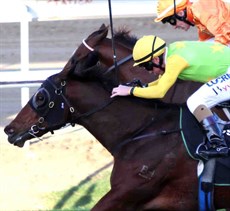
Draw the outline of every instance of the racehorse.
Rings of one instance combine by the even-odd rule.
[[[114,74],[100,74],[107,73],[106,63],[101,62],[100,54],[93,51],[93,53],[82,44],[76,51],[64,68],[62,72],[47,79],[17,116],[5,129],[9,142],[22,147],[25,141],[34,137],[39,137],[48,132],[58,129],[68,123],[82,125],[97,138],[100,142],[114,157],[114,165],[111,177],[111,190],[94,206],[93,211],[105,211],[110,210],[115,211],[161,210],[189,210],[193,211],[198,209],[197,180],[195,168],[198,162],[191,159],[185,149],[181,136],[181,130],[178,125],[179,120],[180,106],[166,104],[158,100],[151,101],[131,97],[110,99],[110,89],[118,82],[113,78]],[[215,191],[215,208],[230,208],[230,187],[216,186]],[[123,72],[129,70],[127,63],[125,69],[120,65],[119,75]],[[91,44],[87,39],[87,44],[90,48]]]
[[[106,38],[108,31],[108,27],[102,25],[99,29],[91,34],[87,39],[83,40],[82,44],[77,50],[72,61],[75,60],[73,69],[76,74],[81,75],[86,72],[96,64],[102,66],[106,66],[105,72],[100,71],[100,79],[103,75],[110,74],[116,74],[112,77],[116,77],[119,73],[119,78],[118,83],[126,82],[139,77],[142,81],[147,82],[154,80],[156,76],[150,74],[146,71],[144,71],[139,68],[132,68],[129,62],[134,63],[130,59],[131,57],[132,49],[137,39],[136,37],[130,37],[128,31],[121,31],[115,35],[114,40],[115,38],[116,44],[115,42],[116,49],[119,49],[115,58],[118,58],[118,66],[123,65],[122,69],[115,65],[111,66],[114,60],[111,53],[112,49],[111,48],[112,46],[111,39]],[[200,83],[179,81],[169,90],[164,99],[161,100],[164,102],[175,103],[180,104],[185,102],[188,96],[190,96],[194,91],[198,89],[201,85]],[[226,118],[221,109],[213,108],[213,111],[219,114],[223,120]],[[202,202],[202,190],[199,197]],[[230,163],[228,159],[227,164],[228,168],[230,167]],[[201,204],[200,209],[204,209],[207,210],[207,207],[203,208]],[[203,178],[199,177],[199,182]],[[125,48],[121,46],[121,45],[125,45]],[[77,62],[76,62],[75,58],[77,58]],[[210,201],[213,199],[207,199]],[[80,70],[81,73],[77,72]],[[95,74],[98,75],[98,72]],[[106,68],[110,67],[109,69]],[[228,179],[229,182],[229,176]]]

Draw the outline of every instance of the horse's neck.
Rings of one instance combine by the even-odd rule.
[[[173,104],[181,104],[186,103],[187,100],[189,96],[191,96],[195,91],[199,89],[202,84],[202,83],[195,82],[189,81],[177,80],[177,81],[169,90],[165,96],[162,100],[163,102]]]
[[[135,135],[139,135],[138,132],[143,128],[144,130],[146,126],[151,123],[152,120],[157,121],[157,119],[161,119],[164,114],[170,109],[168,108],[160,109],[155,106],[157,105],[147,100],[143,103],[141,99],[118,97],[120,98],[115,98],[113,102],[103,109],[98,111],[91,115],[85,118],[82,118],[79,123],[87,129],[108,151],[112,153],[115,148],[121,143]],[[95,109],[96,106],[99,107],[101,106],[102,102],[100,102],[96,105],[92,105],[94,106],[90,109]],[[157,124],[157,122],[154,123]]]

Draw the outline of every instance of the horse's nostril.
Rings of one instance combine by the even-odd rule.
[[[4,130],[4,132],[8,135],[13,135],[15,131],[14,130],[12,127],[7,126]]]

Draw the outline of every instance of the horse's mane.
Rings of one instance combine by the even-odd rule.
[[[114,40],[127,47],[133,48],[138,38],[134,35],[132,35],[130,34],[130,30],[129,30],[125,28],[121,28],[117,30],[116,30],[114,34]]]

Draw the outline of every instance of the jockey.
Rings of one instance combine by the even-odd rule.
[[[157,7],[157,17],[154,22],[158,22],[169,23],[175,27],[173,28],[179,28],[187,31],[190,27],[195,25],[198,29],[198,35],[200,41],[204,41],[213,40],[222,44],[230,46],[230,5],[222,0],[196,0],[193,4],[188,0],[158,0]]]
[[[188,107],[191,112],[202,125],[207,133],[208,141],[203,148],[198,148],[197,153],[203,157],[223,157],[228,156],[229,150],[224,139],[223,140],[222,130],[217,121],[217,116],[212,113],[210,109],[218,103],[226,101],[230,99],[230,48],[221,44],[212,42],[184,41],[175,42],[166,47],[165,41],[156,36],[151,35],[147,36],[144,36],[137,41],[133,50],[134,66],[141,66],[159,76],[157,80],[147,84],[146,87],[132,87],[121,85],[113,89],[111,97],[132,95],[138,97],[151,99],[156,98],[163,98],[167,92],[178,79],[194,81],[205,83],[187,100]]]

